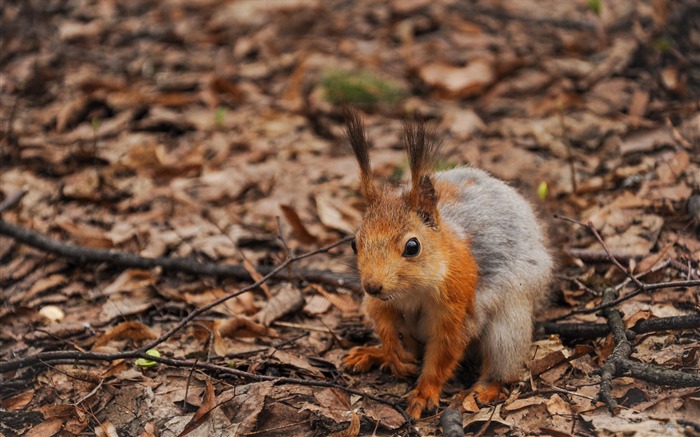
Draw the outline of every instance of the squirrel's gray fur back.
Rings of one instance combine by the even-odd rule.
[[[459,202],[440,202],[439,209],[443,223],[451,228],[460,237],[469,241],[471,251],[479,268],[480,281],[477,290],[477,306],[489,312],[493,311],[490,293],[508,293],[512,294],[527,293],[529,302],[538,303],[545,299],[552,268],[552,262],[545,245],[545,237],[529,203],[512,187],[477,168],[463,167],[436,173],[436,180],[450,183],[460,188]]]

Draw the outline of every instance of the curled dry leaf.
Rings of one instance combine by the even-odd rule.
[[[255,282],[261,281],[263,277],[247,259],[243,259],[243,266],[248,273]],[[268,283],[263,282],[260,287],[266,295],[268,299],[272,296]]]
[[[462,403],[462,406],[467,413],[474,413],[480,410],[474,398],[474,397],[473,393],[469,393],[464,399]]]
[[[315,196],[318,216],[323,225],[329,228],[350,234],[354,233],[360,218],[359,212],[344,205],[332,198],[330,193],[324,191]]]
[[[277,293],[263,307],[263,308],[253,317],[263,325],[268,326],[273,322],[285,315],[299,310],[303,307],[305,302],[302,294],[300,290],[292,284],[288,283],[279,285]]]
[[[291,226],[294,237],[304,244],[311,244],[317,242],[317,237],[310,233],[304,224],[293,206],[290,205],[280,204],[280,208],[286,220]]]
[[[113,246],[112,241],[105,236],[105,231],[94,226],[87,225],[82,223],[76,223],[64,216],[60,216],[55,219],[55,224],[65,231],[70,234],[71,238],[74,239],[75,243],[80,245],[92,248],[112,248]]]
[[[419,73],[420,78],[427,84],[435,88],[447,97],[469,97],[482,93],[486,87],[492,84],[496,80],[496,75],[492,64],[485,60],[476,60],[471,62],[466,67],[458,67],[440,62],[428,64],[420,68]]]
[[[360,419],[357,413],[353,412],[349,427],[344,430],[336,432],[329,434],[329,437],[355,437],[359,435],[360,427]]]
[[[120,437],[114,425],[108,420],[98,424],[95,428],[95,433],[96,437]]]
[[[266,336],[269,337],[275,337],[279,334],[273,329],[258,323],[243,316],[234,316],[222,321],[218,321],[218,331],[222,337],[229,338],[256,337]]]
[[[133,321],[127,321],[109,329],[106,332],[96,339],[92,349],[98,348],[107,344],[111,341],[116,341],[124,339],[136,340],[153,339],[157,338],[157,334],[151,330],[151,329],[139,322]]]
[[[403,417],[396,410],[385,404],[383,404],[370,400],[365,400],[362,409],[367,417],[380,424],[381,426],[390,430],[394,430],[399,428],[405,424]]]
[[[47,319],[53,322],[58,322],[64,319],[65,314],[61,308],[57,306],[53,305],[49,305],[42,307],[38,312]]]
[[[201,425],[206,421],[210,413],[216,406],[216,398],[213,385],[210,379],[207,379],[206,384],[206,390],[205,390],[202,402],[198,409],[183,431],[179,435],[179,437],[183,437],[189,434]]]
[[[354,313],[359,311],[359,307],[351,295],[349,294],[329,293],[322,287],[316,284],[310,284],[310,287],[319,293],[324,298],[329,302],[339,309],[344,313]]]

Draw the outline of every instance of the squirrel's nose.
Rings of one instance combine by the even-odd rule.
[[[381,292],[383,288],[382,284],[374,282],[367,281],[363,283],[363,287],[366,293],[370,294],[371,295],[377,295]]]

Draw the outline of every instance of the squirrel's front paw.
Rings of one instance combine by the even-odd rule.
[[[351,349],[347,356],[343,360],[346,366],[350,371],[357,372],[368,372],[373,367],[383,363],[383,358],[384,356],[381,350],[377,347],[365,347],[359,346]]]
[[[413,363],[414,357],[410,354],[405,352],[402,355],[396,354],[384,357],[384,362],[381,366],[381,370],[390,370],[392,374],[398,377],[405,377],[417,374],[418,372],[418,366]]]
[[[416,389],[408,394],[409,400],[409,404],[406,412],[415,420],[420,419],[423,410],[433,410],[437,409],[439,402],[439,390],[435,389],[423,390]]]

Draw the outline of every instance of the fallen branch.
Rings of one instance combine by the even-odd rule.
[[[202,263],[192,258],[166,257],[148,258],[129,253],[113,250],[88,248],[54,240],[36,232],[0,219],[0,233],[8,236],[31,247],[69,259],[81,264],[88,263],[106,263],[116,267],[147,269],[159,267],[165,270],[187,273],[202,276],[210,276],[222,278],[233,278],[241,280],[252,280],[250,275],[242,265],[228,265],[213,263]],[[359,284],[349,276],[335,273],[316,270],[305,270],[301,269],[296,272],[307,281],[344,288],[357,292],[361,291]],[[270,267],[258,267],[259,273],[267,275],[275,270],[272,276],[277,279],[286,279],[290,277],[281,270]],[[333,247],[349,241],[353,238],[349,236],[334,243]]]
[[[440,426],[442,427],[443,437],[463,437],[464,435],[462,415],[458,410],[451,408],[446,408],[443,412],[440,418]]]
[[[607,308],[603,312],[615,344],[613,351],[608,357],[602,367],[593,373],[600,375],[600,390],[597,398],[605,403],[611,413],[617,414],[620,408],[612,393],[612,381],[615,377],[628,376],[657,384],[678,387],[691,387],[700,386],[700,375],[666,369],[654,365],[642,363],[629,359],[633,349],[627,335],[627,331],[623,322],[621,313],[613,308]],[[618,297],[618,292],[610,287],[603,292],[603,303],[614,302]]]
[[[557,334],[564,339],[588,339],[604,337],[611,331],[607,324],[575,323],[555,323],[545,322],[540,325],[544,330],[544,334]],[[693,315],[650,319],[640,321],[628,330],[638,334],[653,332],[671,330],[700,329],[700,314],[691,314]]]

